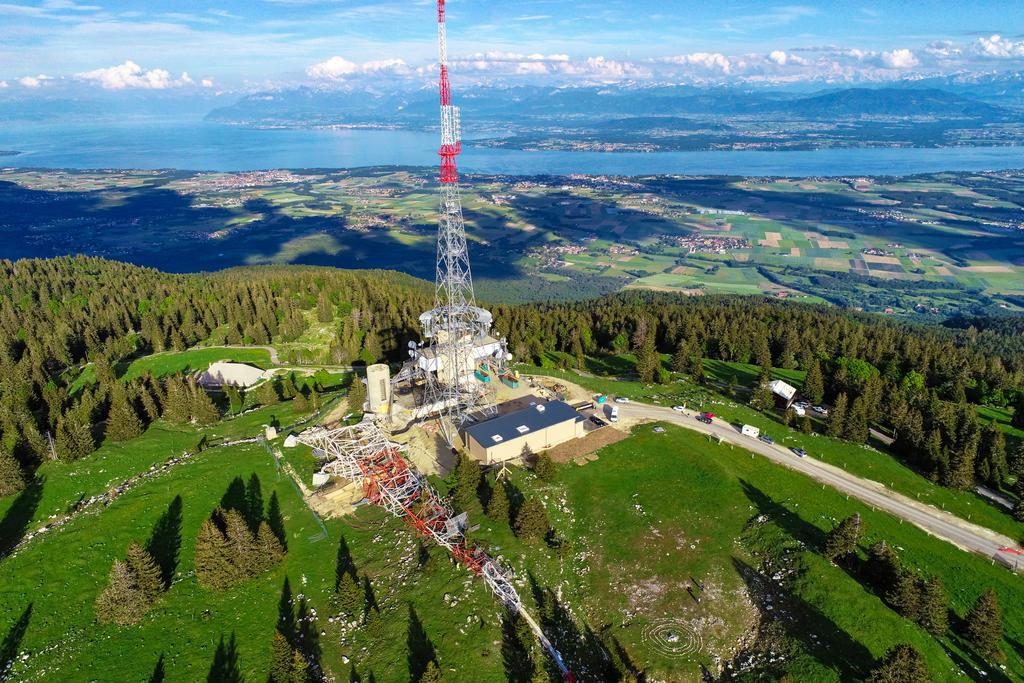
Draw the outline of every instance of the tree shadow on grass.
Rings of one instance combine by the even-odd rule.
[[[814,525],[809,523],[761,490],[741,478],[740,483],[746,496],[761,514],[766,515],[786,532],[796,539],[815,549],[823,548],[826,534]]]
[[[335,590],[337,590],[344,575],[349,574],[353,579],[357,579],[357,571],[351,553],[343,534],[340,538],[336,559]]]
[[[502,642],[501,651],[506,679],[507,683],[530,683],[533,674],[530,650],[530,643],[521,631],[521,624],[523,620],[515,613],[506,612],[502,616]]]
[[[45,477],[36,477],[16,497],[0,522],[0,559],[6,557],[23,539],[30,523],[41,501]]]
[[[244,683],[244,677],[241,672],[238,660],[238,653],[235,634],[233,631],[229,640],[226,644],[222,634],[207,677],[207,683]]]
[[[988,661],[978,653],[976,647],[962,635],[966,630],[966,621],[954,613],[951,613],[950,627],[947,642],[938,641],[946,653],[962,671],[968,672],[969,677],[974,675],[970,672],[984,672],[985,680],[992,681],[996,683],[1009,683],[1010,679],[997,665]],[[1014,642],[1009,641],[1012,648]]]
[[[625,672],[616,670],[611,654],[598,635],[585,623],[580,626],[550,588],[541,587],[531,572],[528,577],[532,595],[538,607],[541,628],[566,663],[581,680],[615,681],[620,679]],[[560,680],[562,675],[552,658],[544,655],[546,668],[553,680]]]
[[[247,507],[246,490],[245,484],[240,476],[236,476],[230,483],[220,501],[220,507],[225,510],[233,509],[245,515]]]
[[[255,534],[258,529],[260,522],[263,521],[264,510],[261,483],[259,477],[254,473],[252,473],[246,487],[243,515],[251,531]]]
[[[179,556],[182,540],[181,531],[183,502],[179,494],[173,500],[154,526],[150,537],[146,545],[146,549],[153,557],[160,569],[162,578],[166,588],[170,586],[179,561]]]
[[[164,660],[164,654],[162,652],[147,683],[161,683],[165,680],[166,674]]]
[[[874,658],[866,647],[854,639],[819,609],[789,591],[741,560],[734,557],[732,561],[737,572],[747,585],[749,593],[763,614],[772,613],[772,622],[782,628],[788,638],[798,644],[807,653],[825,666],[836,669],[841,680],[863,680],[874,664]]]
[[[407,637],[407,659],[411,683],[418,683],[430,662],[437,663],[437,657],[435,648],[428,636],[419,617],[412,605],[410,603],[408,610],[409,621]]]
[[[287,552],[288,548],[286,531],[284,525],[284,520],[281,512],[279,500],[275,490],[271,495],[268,506],[267,515],[267,521],[268,525],[281,544],[282,548]]]
[[[17,657],[20,645],[24,637],[31,619],[34,604],[29,603],[15,623],[11,626],[0,645],[0,681],[9,681],[10,671]]]
[[[290,645],[295,646],[296,623],[293,602],[293,594],[290,585],[289,578],[286,576],[283,583],[281,595],[279,599],[278,610],[277,630],[286,637]]]
[[[320,681],[324,679],[321,661],[322,651],[319,640],[319,634],[314,617],[312,615],[305,597],[301,597],[297,612],[298,630],[296,635],[297,639],[297,650],[301,653],[308,663],[310,676],[313,680]]]

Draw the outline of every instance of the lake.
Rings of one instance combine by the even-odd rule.
[[[0,149],[19,150],[22,155],[0,158],[0,166],[82,169],[111,168],[235,171],[276,168],[338,168],[387,165],[430,166],[437,163],[437,134],[429,132],[374,130],[259,130],[198,121],[146,121],[113,123],[7,124],[0,132]],[[652,153],[538,152],[477,148],[467,144],[459,164],[463,170],[478,173],[520,175],[577,173],[599,175],[694,174],[760,176],[906,175],[944,171],[976,171],[1024,168],[1024,147],[978,147],[923,149],[837,149],[773,152],[747,151],[671,152]]]

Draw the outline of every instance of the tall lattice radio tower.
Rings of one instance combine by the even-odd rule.
[[[509,358],[504,341],[491,336],[492,315],[476,305],[463,216],[456,159],[461,152],[460,110],[453,105],[449,77],[446,33],[445,0],[438,0],[439,76],[441,132],[440,162],[440,210],[438,234],[435,300],[434,308],[421,316],[420,322],[429,346],[419,352],[419,367],[427,375],[423,406],[426,412],[439,414],[442,434],[451,446],[457,440],[459,428],[475,416],[492,414],[494,410],[494,390]]]

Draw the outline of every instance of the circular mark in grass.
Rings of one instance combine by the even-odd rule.
[[[642,629],[642,640],[663,656],[674,658],[683,657],[703,651],[704,645],[702,637],[691,625],[680,619],[666,618],[653,621]]]

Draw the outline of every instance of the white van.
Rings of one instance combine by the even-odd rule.
[[[619,417],[619,410],[618,406],[611,406],[610,421],[613,422],[617,422]]]
[[[743,425],[741,431],[742,435],[748,437],[754,438],[758,438],[760,434],[759,428],[749,425]]]

